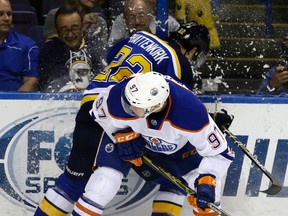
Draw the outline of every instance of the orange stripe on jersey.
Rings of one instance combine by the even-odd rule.
[[[159,125],[159,130],[161,130],[163,125],[166,120],[168,115],[170,112],[172,104],[172,100],[170,94],[168,98],[169,101],[167,110],[164,118],[160,126]]]
[[[170,122],[171,126],[172,126],[177,129],[187,132],[197,132],[201,131],[211,123],[208,121],[207,124],[206,124],[201,128],[198,130],[190,130],[179,127],[175,125],[168,119],[169,120],[165,120],[165,121]]]
[[[182,208],[183,207],[173,203],[163,202],[154,201],[152,206],[153,208],[153,213],[166,213],[170,215],[176,216],[180,216],[181,210]]]
[[[78,202],[76,204],[77,209],[78,208],[85,213],[91,216],[101,216],[101,215],[88,209],[82,205]]]
[[[44,197],[41,202],[40,201],[39,207],[42,211],[43,212],[47,214],[47,215],[60,216],[66,216],[67,214],[68,213],[61,210],[53,205]]]

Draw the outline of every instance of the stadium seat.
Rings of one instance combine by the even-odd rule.
[[[35,8],[31,6],[27,5],[14,5],[12,6],[13,26],[13,30],[15,31],[23,34],[29,36],[30,27],[38,25],[38,19]]]
[[[12,11],[31,11],[36,12],[36,10],[33,6],[26,4],[13,4],[12,6],[11,4]]]
[[[26,5],[31,5],[30,2],[30,0],[10,0],[10,4],[13,5],[17,4]]]
[[[35,25],[37,26],[32,26],[29,31],[29,36],[36,41],[39,47],[43,47],[42,46],[44,42],[44,40],[43,29],[44,27],[40,25]]]
[[[57,8],[63,5],[64,5],[64,0],[44,0],[43,2],[42,0],[41,7],[41,12],[44,17],[46,17],[47,13],[52,9]]]

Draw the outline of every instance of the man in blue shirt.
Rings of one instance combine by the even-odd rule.
[[[38,69],[39,49],[35,41],[21,34],[11,31],[12,25],[12,14],[11,5],[9,0],[0,0],[0,66],[0,91],[7,91],[11,92],[24,91],[35,91],[37,86],[38,78]]]

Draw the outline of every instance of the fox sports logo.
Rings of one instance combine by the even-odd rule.
[[[12,122],[0,129],[0,188],[1,186],[0,194],[18,206],[25,206],[26,209],[33,212],[42,198],[49,188],[54,187],[56,179],[63,171],[71,149],[72,143],[72,135],[75,123],[75,118],[78,108],[69,108],[52,109],[39,112],[23,117]],[[115,198],[108,205],[104,215],[117,214],[130,210],[141,204],[151,197],[155,192],[155,186],[145,182],[137,175],[132,170],[127,177],[122,180],[122,184]]]

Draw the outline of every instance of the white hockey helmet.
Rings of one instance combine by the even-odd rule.
[[[145,116],[148,116],[151,112],[152,107],[159,104],[161,108],[169,96],[170,89],[169,86],[163,75],[157,72],[151,71],[152,72],[142,73],[136,74],[126,85],[122,93],[121,101],[124,109],[129,115],[135,116],[136,114],[131,110],[131,106],[144,109]]]

